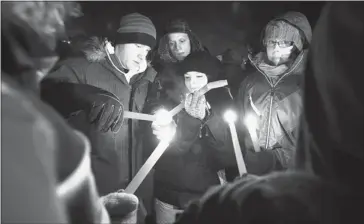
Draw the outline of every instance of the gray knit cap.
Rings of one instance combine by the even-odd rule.
[[[279,20],[274,20],[270,22],[269,22],[265,30],[265,38],[264,36],[265,41],[272,40],[276,40],[293,41],[295,46],[297,47],[299,51],[301,51],[303,47],[303,43],[301,35],[298,29],[287,23],[283,21]]]

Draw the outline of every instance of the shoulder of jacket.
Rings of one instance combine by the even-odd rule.
[[[157,76],[157,72],[152,66],[148,66],[145,72],[143,73],[145,73],[145,77],[144,78],[151,82],[155,82],[153,81],[155,80]]]
[[[78,57],[76,58],[72,58],[64,60],[61,61],[56,64],[52,70],[54,71],[57,70],[62,67],[79,68],[85,68],[87,67],[92,63],[83,57]]]

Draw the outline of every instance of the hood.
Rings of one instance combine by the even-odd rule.
[[[312,29],[310,24],[305,15],[299,12],[297,12],[292,11],[284,14],[273,19],[272,21],[276,20],[283,21],[293,26],[298,29],[305,38],[307,43],[311,43],[312,35]]]
[[[105,48],[105,44],[106,44],[104,39],[97,37],[92,37],[84,43],[84,45],[81,50],[84,54],[86,58],[89,62],[99,62],[105,60],[107,55]]]
[[[169,49],[169,43],[168,34],[164,34],[166,35],[162,36],[159,42],[157,50],[158,57],[157,57],[160,62],[158,63],[173,63],[178,62],[178,60],[174,58]],[[206,50],[203,46],[201,41],[197,36],[195,33],[190,30],[186,31],[190,40],[191,48],[191,52],[205,51]]]

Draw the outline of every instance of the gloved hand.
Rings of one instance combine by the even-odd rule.
[[[100,131],[106,132],[110,129],[114,132],[118,132],[123,122],[123,115],[124,111],[123,106],[117,97],[113,95],[111,97],[110,93],[99,93],[94,95],[92,106],[89,113],[89,118],[90,122],[96,124],[96,125]]]
[[[190,93],[186,95],[185,104],[185,109],[187,113],[193,117],[203,120],[205,118],[206,114],[206,107],[207,103],[204,95],[203,95],[196,93]]]
[[[119,191],[112,193],[109,194],[100,198],[101,202],[105,207],[110,216],[112,221],[116,221],[121,224],[132,223],[137,223],[137,210],[139,205],[139,201],[137,197],[133,194],[131,194],[123,192],[123,190],[119,190]]]
[[[123,106],[119,99],[113,94],[107,91],[90,85],[58,82],[55,82],[47,79],[42,85],[41,90],[41,95],[42,99],[53,107],[65,118],[67,119],[81,111],[86,111],[89,116],[89,121],[96,125],[97,129],[103,132],[110,130],[114,132],[118,132],[123,122],[123,113],[124,111]]]

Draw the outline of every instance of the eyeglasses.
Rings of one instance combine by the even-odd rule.
[[[295,43],[292,41],[279,41],[270,40],[266,41],[267,46],[271,46],[270,47],[277,45],[275,44],[278,44],[278,46],[283,48],[285,47],[289,47],[293,45]]]

